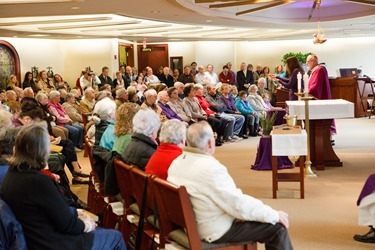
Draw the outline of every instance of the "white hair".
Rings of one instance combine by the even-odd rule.
[[[266,79],[263,77],[261,77],[258,79],[258,84],[259,82],[259,81],[265,83],[266,83]]]
[[[124,88],[119,88],[121,89],[117,89],[116,92],[116,97],[118,97],[125,92],[126,92],[128,91]]]
[[[186,124],[176,119],[172,119],[167,121],[162,124],[160,133],[159,138],[160,138],[160,142],[167,143],[171,143],[177,145],[186,140],[186,130],[187,132]]]
[[[175,88],[184,87],[184,84],[182,82],[178,82],[178,81],[174,83],[174,86]]]
[[[248,90],[248,94],[249,92],[250,94],[253,89],[257,89],[257,86],[255,84],[251,84]],[[258,81],[260,79],[259,77]]]
[[[133,119],[133,132],[135,133],[139,133],[143,134],[147,136],[155,136],[160,126],[160,118],[153,110],[149,109],[140,109],[136,114]]]
[[[168,94],[166,90],[163,90],[159,92],[157,96],[157,100],[160,101],[160,99],[164,96],[168,96]]]
[[[12,120],[12,114],[5,110],[0,108],[0,135],[4,134],[6,131],[12,127],[13,127]]]
[[[35,95],[35,99],[39,102],[43,99],[48,98],[46,94],[42,92],[38,92],[36,96]]]
[[[29,93],[34,93],[33,89],[31,87],[27,87],[24,89],[24,93],[31,92]]]
[[[90,92],[95,90],[91,87],[89,87],[85,89],[84,94],[85,96]]]
[[[187,145],[190,147],[198,148],[199,149],[206,152],[208,149],[208,143],[214,135],[213,136],[213,131],[209,124],[205,121],[200,121],[189,126],[188,130],[187,131]]]
[[[52,99],[58,96],[60,96],[60,92],[55,90],[52,90],[49,94],[50,99]]]
[[[65,97],[65,100],[74,99],[75,99],[74,94],[72,93],[67,93]]]
[[[150,89],[148,90],[147,90],[144,94],[147,99],[149,96],[157,95],[157,93],[155,89]]]
[[[204,89],[203,85],[199,83],[195,84],[194,83],[193,89],[195,90],[200,89]]]
[[[108,97],[105,97],[96,103],[94,108],[93,113],[97,114],[100,118],[102,120],[104,120],[109,121],[114,120],[116,112],[116,103]]]

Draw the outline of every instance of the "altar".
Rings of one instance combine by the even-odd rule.
[[[341,166],[343,165],[341,161],[334,151],[330,139],[331,124],[333,119],[352,118],[354,117],[354,104],[348,101],[341,99],[335,99],[333,100],[313,100],[309,101],[310,135],[310,158],[312,165],[318,170],[324,170],[326,166]],[[305,101],[286,101],[287,111],[289,115],[297,115],[298,120],[305,120]]]

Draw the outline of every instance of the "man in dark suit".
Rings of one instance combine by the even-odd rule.
[[[105,65],[102,69],[102,73],[99,77],[99,78],[101,82],[101,86],[104,86],[104,84],[108,84],[112,87],[111,88],[115,87],[113,85],[112,79],[108,76],[109,72],[109,68],[106,66]]]
[[[168,67],[164,67],[163,70],[163,74],[161,74],[159,78],[160,82],[165,84],[169,87],[173,87],[174,85],[174,81],[173,76],[172,76],[169,74],[170,70]]]
[[[241,70],[237,72],[237,77],[238,91],[244,90],[244,91],[248,92],[248,89],[250,85],[254,83],[254,80],[252,72],[247,69],[246,65],[247,64],[243,62],[241,65]]]

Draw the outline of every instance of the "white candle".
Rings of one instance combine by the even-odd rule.
[[[302,74],[299,72],[298,71],[297,77],[298,83],[297,81],[298,93],[301,93],[301,84]]]
[[[303,77],[304,83],[304,92],[308,94],[308,87],[309,77],[307,73],[305,73]]]

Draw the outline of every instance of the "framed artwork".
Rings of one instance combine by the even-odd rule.
[[[170,57],[170,67],[173,72],[174,69],[178,69],[181,75],[183,71],[183,57],[181,56],[177,56],[175,57]]]

